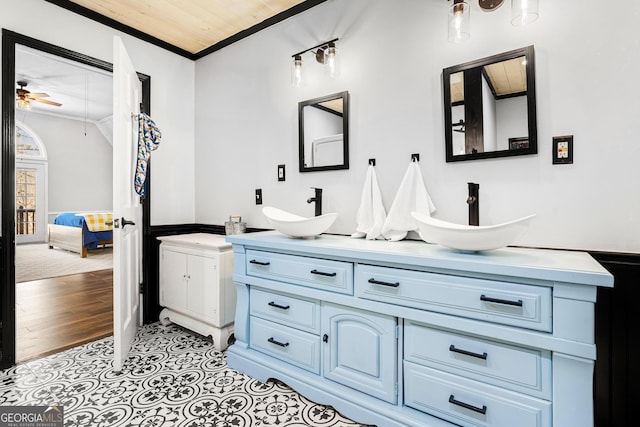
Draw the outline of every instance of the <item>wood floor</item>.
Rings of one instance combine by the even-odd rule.
[[[16,362],[22,362],[57,352],[113,334],[113,269],[104,270],[20,283],[16,284]]]

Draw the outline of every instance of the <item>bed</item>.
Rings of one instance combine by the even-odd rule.
[[[113,245],[112,213],[76,213],[70,212],[57,215],[53,224],[48,224],[48,241],[49,249],[58,248],[67,250],[79,253],[83,259],[87,256],[88,250],[93,250],[100,246]]]

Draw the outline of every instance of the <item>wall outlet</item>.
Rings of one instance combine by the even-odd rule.
[[[256,205],[260,205],[263,203],[262,198],[262,189],[256,189],[255,192],[255,201]]]
[[[279,166],[278,164],[278,181],[285,181],[285,166],[284,164],[280,164]]]
[[[568,135],[566,136],[561,136],[553,137],[553,145],[552,143],[553,151],[553,164],[573,164],[573,135]]]

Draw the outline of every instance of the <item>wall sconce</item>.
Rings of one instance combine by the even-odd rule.
[[[310,51],[314,56],[317,62],[327,66],[327,72],[332,79],[338,74],[337,51],[336,43],[339,39],[337,38],[332,40],[325,42],[292,55],[293,60],[291,68],[291,79],[292,85],[299,87],[303,85],[304,81],[302,68],[303,66],[303,62],[302,55]]]
[[[453,0],[453,3],[449,9],[448,26],[448,41],[457,43],[467,40],[470,36],[470,8],[468,3],[463,0]],[[538,17],[538,0],[511,0],[511,23],[515,26],[525,25],[534,22]],[[478,0],[479,8],[486,12],[490,12],[499,8],[504,2],[504,0]]]

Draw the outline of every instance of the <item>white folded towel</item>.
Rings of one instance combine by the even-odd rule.
[[[417,162],[412,161],[401,183],[388,215],[381,231],[383,235],[387,240],[396,241],[404,239],[408,231],[417,230],[418,226],[410,212],[414,211],[429,214],[433,213],[436,209],[426,189],[420,169]]]
[[[367,170],[360,203],[356,218],[357,225],[356,232],[351,235],[352,238],[360,238],[365,237],[370,240],[381,237],[381,230],[386,218],[386,212],[383,203],[374,166],[370,165]]]

